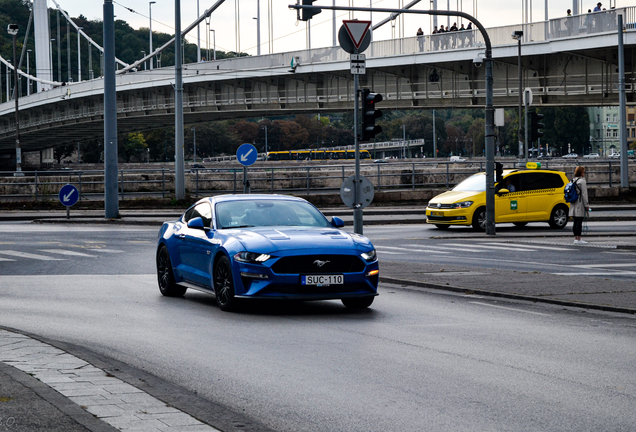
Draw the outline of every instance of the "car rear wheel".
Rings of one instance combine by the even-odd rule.
[[[557,205],[552,211],[550,216],[549,225],[553,228],[558,229],[562,229],[567,225],[568,219],[568,212],[569,212],[567,207],[563,205]]]
[[[368,308],[372,304],[374,300],[374,296],[370,296],[366,297],[348,298],[341,300],[344,306],[349,309],[363,309]]]
[[[474,230],[481,231],[485,231],[486,227],[486,208],[484,207],[479,207],[475,212],[473,216],[472,222],[472,226]]]
[[[187,289],[184,287],[177,285],[174,278],[171,262],[167,248],[163,245],[159,251],[156,259],[158,283],[161,294],[170,297],[180,297],[184,295]]]
[[[450,225],[444,224],[435,224],[435,225],[438,229],[445,230],[450,228]]]
[[[514,225],[518,227],[525,227],[527,224],[527,222],[515,222]]]
[[[230,311],[234,309],[236,305],[236,302],[231,267],[229,259],[225,256],[221,256],[216,263],[214,270],[214,289],[217,303],[220,309],[224,311]]]

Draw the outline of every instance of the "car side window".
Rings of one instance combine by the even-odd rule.
[[[191,218],[201,217],[203,221],[204,227],[211,227],[211,206],[207,203],[202,203],[195,206],[191,215]],[[191,219],[187,219],[188,222]]]
[[[193,206],[185,212],[184,218],[183,218],[186,223],[192,218],[192,215],[194,210],[194,206]]]
[[[522,174],[522,184],[523,190],[527,191],[549,189],[559,188],[559,187],[563,186],[563,182],[558,174],[533,172],[531,173],[526,173]]]

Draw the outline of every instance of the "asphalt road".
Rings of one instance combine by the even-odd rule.
[[[92,227],[54,225],[4,224],[0,252],[0,325],[85,347],[101,355],[119,360],[186,388],[280,431],[399,431],[498,430],[550,431],[593,430],[630,431],[636,429],[635,320],[632,316],[426,290],[410,291],[384,283],[371,310],[350,312],[338,302],[251,304],[240,313],[221,313],[211,296],[189,291],[183,299],[164,298],[159,294],[154,273],[155,229],[110,226]],[[484,258],[489,250],[471,239],[460,240],[464,248],[481,252],[457,251],[443,257],[429,253],[405,254],[395,248],[426,247],[449,248],[450,239],[434,239],[441,232],[421,226],[419,231],[397,226],[366,229],[385,259],[439,259],[445,262],[460,259],[480,268],[502,264],[498,261],[476,261],[469,258]],[[567,250],[520,250],[504,253],[512,261],[521,261],[531,269],[567,255]],[[616,263],[616,255],[597,254],[595,263]]]

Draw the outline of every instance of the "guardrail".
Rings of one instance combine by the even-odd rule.
[[[369,178],[377,190],[450,188],[472,174],[485,171],[485,159],[457,162],[426,160],[380,163],[365,163],[361,165],[361,174]],[[250,167],[248,171],[248,179],[252,193],[312,194],[322,193],[337,193],[346,178],[355,174],[355,164],[315,164],[309,161],[283,165]],[[49,201],[58,199],[59,190],[68,183],[77,186],[80,200],[103,200],[104,186],[103,170],[65,170],[43,171],[25,172],[25,177],[14,177],[12,172],[0,172],[0,202],[19,201]],[[118,188],[120,199],[131,199],[143,197],[172,197],[174,189],[174,171],[166,168],[153,169],[121,169],[118,173]],[[186,192],[196,197],[232,193],[243,193],[243,167],[219,168],[213,166],[189,170],[186,176]],[[588,184],[592,186],[611,187],[620,181],[620,161],[586,161]],[[542,161],[542,168],[564,171],[571,178],[578,161],[555,160]],[[503,161],[504,169],[520,168],[525,164],[522,160]],[[636,181],[636,173],[631,165],[631,182]]]

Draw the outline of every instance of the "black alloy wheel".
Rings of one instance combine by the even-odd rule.
[[[217,303],[220,309],[224,311],[230,311],[236,308],[236,300],[234,296],[234,287],[230,262],[228,258],[223,254],[218,260],[214,268],[214,289]]]
[[[368,296],[366,297],[346,298],[341,300],[344,306],[349,309],[364,309],[369,307],[373,303],[375,296]]]
[[[184,295],[187,289],[187,288],[177,285],[174,278],[170,257],[166,246],[161,246],[157,254],[156,260],[158,283],[161,294],[170,297],[180,297]]]
[[[552,228],[558,229],[562,229],[567,225],[569,209],[564,205],[560,204],[560,205],[555,206],[551,213],[549,224]]]
[[[473,216],[472,222],[472,226],[474,230],[479,231],[486,231],[486,207],[479,207],[475,212]]]

